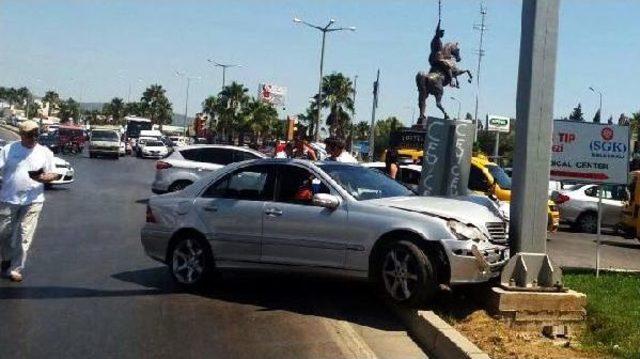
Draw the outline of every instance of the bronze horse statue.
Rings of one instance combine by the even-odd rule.
[[[457,88],[459,84],[456,76],[466,73],[468,76],[468,82],[471,83],[473,78],[470,70],[461,70],[457,68],[456,63],[461,61],[460,50],[457,43],[446,43],[441,50],[441,54],[442,62],[448,66],[451,71],[452,78],[443,69],[432,66],[429,73],[419,72],[416,76],[416,82],[419,94],[418,105],[420,110],[420,114],[418,121],[418,125],[424,125],[426,118],[425,114],[426,106],[426,100],[429,94],[434,96],[436,101],[436,105],[442,112],[446,120],[449,116],[442,105],[441,101],[444,91],[444,87],[450,85]]]

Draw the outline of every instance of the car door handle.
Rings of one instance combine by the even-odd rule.
[[[264,213],[269,216],[276,217],[276,216],[280,216],[283,214],[282,210],[274,208],[266,209]]]
[[[203,207],[204,210],[210,212],[217,212],[218,209],[217,206],[213,205],[207,205]]]

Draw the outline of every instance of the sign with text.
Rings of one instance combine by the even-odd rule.
[[[629,126],[623,126],[561,120],[555,120],[554,125],[552,143],[551,169],[550,174],[553,180],[575,181],[581,183],[614,184],[626,184],[629,170],[629,145],[630,141],[629,132]]]
[[[488,125],[488,131],[493,132],[501,132],[506,133],[510,132],[510,118],[508,117],[493,115],[488,115],[487,123]]]
[[[471,155],[475,125],[470,121],[454,121],[429,117],[427,121],[426,130],[422,132],[423,144],[423,159],[420,185],[418,192],[423,195],[434,196],[453,196],[466,195],[468,191],[468,183]]]
[[[258,97],[261,101],[269,103],[275,106],[282,106],[285,102],[285,98],[287,94],[287,88],[270,84],[259,84]]]

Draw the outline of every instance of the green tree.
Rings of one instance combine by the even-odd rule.
[[[145,116],[145,107],[143,103],[141,102],[129,102],[125,104],[125,110],[124,108],[125,115],[141,116]]]
[[[600,123],[601,121],[601,113],[600,109],[598,109],[595,114],[593,120],[594,123]]]
[[[29,110],[27,116],[27,118],[32,119],[38,117],[39,117],[39,110],[40,112],[42,108],[41,107],[38,103],[34,102],[32,102],[28,108]]]
[[[161,85],[155,84],[147,88],[142,95],[141,101],[144,111],[144,116],[149,118],[153,124],[158,124],[162,130],[162,124],[170,124],[172,121],[173,113],[172,106],[166,95],[166,91]]]
[[[632,139],[635,135],[635,140],[640,140],[640,111],[639,111],[632,113],[630,117],[628,119],[632,136]]]
[[[79,103],[72,98],[68,98],[67,100],[61,102],[59,111],[58,115],[60,118],[62,123],[67,123],[72,117],[77,124],[80,117],[80,107]]]
[[[305,113],[300,113],[297,115],[298,121],[298,127],[297,135],[304,135],[311,136],[314,134],[315,124],[315,120],[317,116],[317,96],[318,95],[314,96],[315,100],[310,101],[309,105],[305,111]]]
[[[354,138],[358,140],[368,140],[370,132],[370,125],[369,123],[365,121],[361,121],[355,125],[354,132]]]
[[[376,122],[375,133],[375,138],[374,142],[375,147],[374,152],[375,156],[379,157],[389,146],[390,136],[391,133],[403,127],[402,123],[396,116],[391,116],[387,118]]]
[[[349,114],[354,115],[354,103],[353,99],[354,93],[353,85],[352,81],[341,73],[334,73],[323,77],[322,85],[322,107],[330,109],[330,113],[327,119],[327,123],[330,127],[330,133],[342,138],[346,137],[351,119]]]
[[[224,87],[222,91],[218,94],[217,109],[218,119],[217,124],[218,130],[225,138],[229,135],[235,137],[243,123],[243,107],[249,102],[250,98],[247,94],[249,90],[245,86],[234,81],[229,85]]]
[[[42,97],[43,102],[47,102],[49,105],[49,115],[53,115],[59,108],[61,99],[58,93],[54,91],[51,90],[46,92],[43,98]]]
[[[580,121],[584,122],[584,115],[582,111],[581,105],[579,102],[578,105],[574,108],[572,112],[569,116],[569,119],[573,121]]]
[[[109,116],[113,117],[114,123],[121,124],[123,123],[123,120],[126,114],[126,106],[123,99],[115,97],[110,102],[103,105],[102,112],[103,115],[109,117]]]
[[[277,110],[270,104],[257,99],[250,99],[245,105],[243,109],[242,116],[243,122],[240,127],[245,132],[251,133],[252,137],[252,142],[260,142],[263,137],[267,137],[272,138],[277,135],[278,124],[279,122]]]

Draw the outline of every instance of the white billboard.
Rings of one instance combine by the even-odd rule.
[[[259,84],[258,94],[258,98],[262,101],[269,103],[275,106],[280,106],[284,105],[287,92],[287,88],[270,84]]]
[[[487,124],[488,125],[487,130],[491,132],[501,132],[506,133],[510,132],[510,118],[508,117],[493,115],[488,115]]]
[[[611,184],[627,184],[629,167],[630,137],[629,126],[623,126],[561,120],[555,120],[552,141],[551,178],[557,180],[573,181],[582,183]]]

